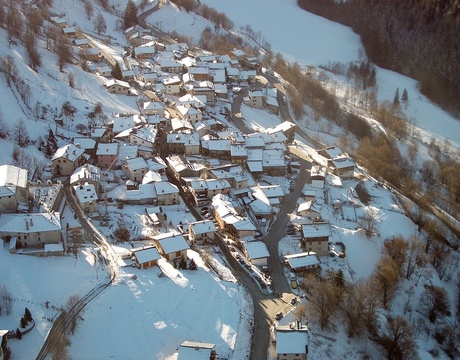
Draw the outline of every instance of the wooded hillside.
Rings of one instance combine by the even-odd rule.
[[[422,92],[431,99],[445,109],[458,116],[460,115],[460,44],[458,37],[460,33],[460,0],[349,0],[344,2],[335,0],[298,0],[299,6],[305,10],[351,27],[361,37],[368,57],[379,66],[393,70],[417,79],[420,83]]]

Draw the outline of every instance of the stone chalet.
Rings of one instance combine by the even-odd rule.
[[[149,170],[148,166],[144,158],[140,157],[131,159],[123,160],[122,165],[122,170],[125,175],[131,180],[139,183],[142,181],[143,177]]]
[[[265,130],[265,133],[269,134],[276,133],[280,131],[286,136],[288,144],[293,142],[296,131],[296,127],[297,127],[293,122],[289,121],[284,121],[281,123],[274,127],[270,127]]]
[[[328,254],[329,249],[328,245],[329,239],[332,235],[330,224],[327,222],[323,222],[319,223],[306,224],[302,225],[302,238],[304,242],[305,248],[308,252],[312,251],[316,253],[320,256],[324,256]]]
[[[195,180],[187,181],[187,186],[190,193],[192,195],[196,205],[201,206],[208,204],[213,197],[218,194],[228,194],[231,187],[227,180],[211,179],[199,179]]]
[[[326,179],[326,168],[318,165],[313,165],[311,168],[311,185],[314,187],[322,189],[324,188]]]
[[[312,209],[313,202],[310,200],[298,204],[297,213],[297,215],[308,218],[312,221],[316,219],[321,218],[321,213],[313,208]]]
[[[97,211],[97,204],[98,196],[95,189],[94,185],[86,183],[87,184],[82,184],[74,186],[73,189],[78,202],[85,213],[93,213]]]
[[[264,96],[261,90],[257,91],[250,91],[248,92],[248,96],[244,98],[244,103],[249,106],[254,108],[261,109],[263,108],[263,104]]]
[[[73,144],[78,147],[84,150],[86,154],[90,156],[94,156],[95,154],[96,146],[96,142],[97,141],[92,138],[88,137],[75,137],[73,140]]]
[[[116,140],[122,139],[129,143],[136,145],[140,147],[145,147],[149,148],[151,152],[155,146],[156,139],[157,135],[157,130],[155,125],[143,124],[131,128],[124,131],[115,136]]]
[[[201,110],[190,105],[180,105],[176,107],[176,108],[179,114],[179,118],[187,120],[193,125],[202,120],[202,114]]]
[[[248,160],[248,153],[246,147],[242,144],[231,144],[230,151],[231,159],[232,163],[238,164],[244,166],[245,166]]]
[[[231,146],[231,140],[227,139],[211,139],[207,140],[203,139],[201,141],[201,146],[204,157],[205,156],[221,159],[225,159],[229,160],[231,158],[231,154],[230,150]]]
[[[149,59],[154,57],[156,51],[156,47],[153,45],[148,45],[144,46],[139,46],[134,48],[134,52],[137,59]]]
[[[157,205],[175,205],[180,203],[179,190],[177,186],[173,184],[166,181],[156,182],[154,184],[156,190],[157,196]]]
[[[183,70],[183,64],[180,62],[176,60],[164,58],[160,60],[160,67],[161,71],[162,71],[173,74],[181,74]]]
[[[189,133],[169,133],[166,138],[167,142],[167,151],[172,154],[189,155],[196,155],[200,154],[200,141],[198,133],[194,132]]]
[[[235,240],[238,240],[247,236],[251,236],[254,237],[257,229],[253,223],[247,218],[241,217],[227,196],[221,194],[215,196],[212,201],[212,204],[214,215],[220,229],[226,233],[227,235]]]
[[[211,243],[215,243],[215,236],[216,228],[212,220],[204,220],[190,223],[188,228],[189,232],[189,238],[190,242],[200,245],[211,242]]]
[[[232,166],[216,168],[209,170],[209,174],[211,178],[223,180],[227,180],[229,182],[233,189],[237,190],[241,190],[245,193],[248,193],[248,188],[249,178],[244,172],[240,165]]]
[[[353,178],[354,176],[355,164],[353,160],[346,155],[338,157],[337,157],[328,161],[328,166],[332,171],[332,173],[342,178]]]
[[[0,213],[15,213],[21,208],[28,209],[29,188],[28,187],[28,170],[12,165],[0,165]]]
[[[182,82],[180,78],[177,76],[171,76],[169,77],[161,80],[162,84],[164,85],[166,94],[171,95],[176,95],[180,93],[180,90]]]
[[[309,331],[307,326],[299,321],[295,321],[287,325],[276,325],[275,329],[276,335],[276,360],[307,360],[309,341]]]
[[[100,195],[101,177],[102,173],[99,167],[89,164],[85,164],[74,171],[70,178],[70,186],[74,186],[87,183],[93,185],[97,194]]]
[[[153,266],[157,266],[158,260],[162,258],[156,247],[152,246],[153,247],[146,247],[141,249],[137,249],[133,251],[133,254],[134,260],[139,269],[145,269]]]
[[[117,141],[112,143],[99,143],[97,147],[96,153],[98,166],[103,169],[108,169],[113,166],[113,164],[117,161],[118,157],[118,151],[119,145]]]
[[[171,232],[162,234],[158,235],[155,235],[153,239],[159,250],[162,255],[169,261],[179,260],[182,258],[187,260],[187,250],[190,249],[189,245],[182,234],[174,232]]]
[[[109,93],[116,94],[121,94],[128,95],[130,91],[130,86],[128,82],[123,81],[115,79],[111,79],[106,82],[105,85]]]
[[[15,244],[10,244],[10,249],[12,246],[16,249],[23,248],[43,248],[47,244],[57,244],[62,241],[60,215],[57,211],[50,213],[11,214],[2,214],[0,217],[0,237],[8,241],[10,240],[15,242]]]
[[[146,115],[153,115],[157,114],[161,117],[165,117],[165,105],[163,102],[149,101],[148,102],[144,102],[143,107],[143,113]]]
[[[86,163],[86,158],[84,155],[84,150],[72,144],[67,145],[62,147],[57,150],[51,160],[54,166],[53,173],[54,176],[69,176],[79,167]]]
[[[179,156],[174,155],[166,158],[167,163],[168,167],[167,171],[178,181],[185,186],[185,178],[195,177],[196,178],[200,178],[206,174],[207,169],[205,165],[196,163],[192,163],[185,161]]]

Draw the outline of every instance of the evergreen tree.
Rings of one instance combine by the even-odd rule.
[[[19,119],[17,123],[13,126],[12,134],[12,138],[15,143],[21,147],[25,147],[28,145],[29,141],[29,137],[25,123],[23,119]]]
[[[137,18],[137,9],[133,1],[132,0],[128,0],[124,15],[124,23],[125,29],[126,29],[138,23]]]
[[[340,290],[343,290],[345,287],[345,280],[343,272],[340,268],[334,275],[332,280],[333,286]]]
[[[116,62],[113,68],[111,73],[112,77],[118,80],[122,80],[123,79],[123,75],[119,64]]]
[[[19,339],[17,340],[21,340],[22,339],[22,335],[20,330],[19,329],[18,327],[16,330],[16,337]]]
[[[27,324],[27,322],[24,318],[23,316],[20,320],[20,324],[21,328],[25,328]]]
[[[57,140],[52,130],[53,129],[49,129],[49,133],[47,139],[47,144],[49,144],[51,151],[54,153],[58,148]]]
[[[400,105],[399,92],[399,88],[397,88],[394,96],[393,102],[393,106],[398,107]]]
[[[408,101],[408,93],[406,88],[404,88],[401,98],[401,101],[405,104],[407,105]]]

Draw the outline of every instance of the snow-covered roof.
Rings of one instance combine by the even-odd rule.
[[[124,164],[132,171],[138,170],[141,169],[148,168],[147,164],[144,158],[140,157],[136,157],[138,158],[129,159],[124,161]]]
[[[69,144],[57,149],[52,159],[53,160],[61,158],[64,158],[72,162],[73,162],[78,158],[84,153],[84,150],[79,148],[73,144]]]
[[[157,194],[161,195],[168,194],[178,194],[179,192],[179,190],[177,186],[166,181],[160,181],[162,182],[158,182],[154,183],[156,190]]]
[[[304,237],[307,238],[325,237],[329,237],[332,235],[331,230],[330,224],[328,223],[315,223],[311,224],[306,224],[302,225],[302,232]]]
[[[233,223],[234,228],[239,231],[245,231],[243,230],[250,231],[256,231],[257,229],[253,223],[247,218],[243,218],[238,221]]]
[[[155,236],[154,238],[158,243],[163,250],[165,254],[170,254],[175,252],[189,249],[189,245],[182,234],[177,233],[168,233]]]
[[[306,325],[294,326],[291,324],[283,326],[276,326],[276,354],[305,354],[307,351],[306,346],[310,345],[309,344],[308,329]]]
[[[340,169],[348,168],[350,167],[354,167],[355,165],[354,161],[351,158],[347,157],[339,157],[331,160],[331,161],[335,168]]]
[[[142,180],[142,184],[145,184],[154,182],[158,182],[162,181],[162,179],[161,177],[157,172],[149,170],[144,176]]]
[[[135,116],[127,117],[118,117],[114,118],[113,125],[113,133],[117,134],[123,131],[131,128],[143,122],[144,122],[144,120],[141,116],[137,115],[133,115]]]
[[[147,159],[146,162],[148,166],[149,170],[154,171],[159,171],[164,169],[168,167],[167,166],[162,158],[158,156],[156,156],[153,158]]]
[[[159,110],[164,111],[165,109],[165,105],[163,102],[149,101],[143,103],[143,107],[144,111],[157,111]]]
[[[154,184],[152,183],[148,183],[150,184],[140,184],[138,189],[136,190],[128,190],[120,197],[122,200],[131,201],[138,201],[148,199],[155,199],[157,196]]]
[[[317,150],[317,152],[321,154],[321,153],[325,154],[326,157],[330,159],[333,159],[339,156],[344,154],[344,152],[340,147],[334,146],[333,146],[326,148]]]
[[[204,234],[210,232],[215,232],[216,228],[212,220],[203,220],[203,221],[199,221],[190,223],[189,226],[192,230],[194,234]]]
[[[230,150],[231,152],[231,156],[240,156],[247,157],[248,154],[246,149],[244,145],[236,144],[231,144]]]
[[[262,161],[248,161],[247,164],[249,171],[253,173],[256,172],[262,172],[263,170]]]
[[[110,156],[117,155],[118,153],[119,142],[115,142],[113,143],[99,143],[96,151],[96,155],[99,156],[106,155]]]
[[[33,233],[37,232],[60,231],[61,229],[60,216],[58,212],[53,212],[49,213],[40,213],[18,214],[2,214],[0,217],[0,232],[19,233]]]
[[[121,164],[122,160],[126,160],[132,158],[136,158],[138,155],[138,145],[124,143],[118,147],[118,164]]]
[[[161,256],[158,251],[156,247],[147,247],[149,248],[138,249],[140,250],[135,250],[133,253],[139,263],[141,264],[161,259]]]
[[[176,108],[182,116],[190,116],[202,114],[202,112],[198,109],[192,106],[188,105],[177,105]]]
[[[255,259],[266,258],[270,256],[270,254],[265,243],[261,241],[251,241],[246,243],[245,242],[244,246],[248,254],[250,259]]]
[[[73,187],[75,191],[76,196],[81,205],[88,202],[95,201],[98,199],[94,185],[86,183],[87,184],[81,185],[77,185]]]
[[[28,170],[12,165],[0,165],[0,197],[5,196],[10,196],[16,194],[16,187],[27,188]]]
[[[289,255],[285,255],[284,258],[289,264],[292,269],[296,269],[310,266],[319,265],[320,261],[316,253],[312,252],[305,252],[303,253],[293,254]]]
[[[130,86],[128,82],[127,82],[116,79],[113,79],[109,80],[105,83],[105,87],[108,88],[112,86],[117,85],[121,87],[128,88],[129,90]]]
[[[75,144],[78,148],[78,146],[83,149],[85,150],[88,149],[94,149],[96,142],[93,138],[85,137],[77,137],[73,139],[73,144]]]
[[[101,170],[97,167],[93,165],[89,164],[86,164],[76,169],[70,178],[70,184],[74,184],[80,181],[85,179],[94,181],[95,182],[100,182],[101,180]]]

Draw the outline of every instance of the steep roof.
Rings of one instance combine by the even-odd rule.
[[[28,170],[20,168],[16,166],[12,165],[0,165],[0,196],[10,196],[16,194],[16,187],[27,188]]]
[[[2,214],[0,217],[0,231],[14,233],[33,233],[37,232],[60,231],[61,229],[60,217],[58,212],[53,212],[51,213],[41,213],[19,214]]]

